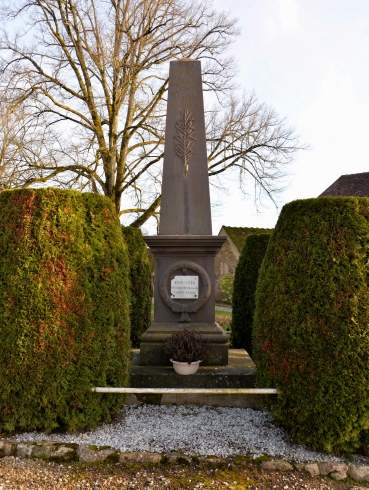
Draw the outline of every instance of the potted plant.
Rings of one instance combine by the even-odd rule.
[[[170,355],[170,360],[173,364],[174,369],[178,374],[187,375],[196,373],[198,369],[200,362],[208,356],[209,350],[209,345],[198,332],[191,330],[184,329],[177,332],[165,339],[164,344],[165,352]]]

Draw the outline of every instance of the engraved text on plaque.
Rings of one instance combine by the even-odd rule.
[[[198,289],[199,291],[198,284],[198,276],[189,276],[175,276],[171,281],[171,298],[176,299],[197,299],[199,296]]]

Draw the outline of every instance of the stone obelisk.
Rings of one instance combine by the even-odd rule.
[[[168,365],[170,361],[164,350],[164,339],[180,329],[185,328],[198,331],[210,342],[210,356],[201,365],[226,365],[228,361],[227,336],[215,321],[215,310],[214,289],[215,285],[214,266],[214,258],[226,238],[212,235],[209,185],[204,115],[201,68],[200,61],[185,59],[170,62],[164,158],[159,236],[143,237],[154,255],[155,263],[154,321],[147,331],[141,336],[140,353],[140,365]]]

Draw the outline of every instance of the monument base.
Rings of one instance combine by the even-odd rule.
[[[138,404],[145,403],[166,405],[170,404],[183,405],[201,405],[239,407],[258,409],[263,409],[262,395],[251,395],[229,394],[228,390],[236,388],[252,388],[256,387],[255,372],[255,364],[244,349],[230,349],[228,366],[221,367],[205,367],[200,364],[200,368],[196,374],[189,376],[178,375],[171,366],[141,366],[139,349],[133,351],[133,358],[130,365],[130,383],[132,388],[211,388],[224,389],[224,394],[177,394],[173,393],[163,394],[137,394],[126,398],[126,403]]]
[[[215,322],[211,324],[207,323],[153,323],[141,337],[140,350],[140,366],[166,366],[171,365],[168,355],[164,350],[164,340],[171,335],[179,331],[181,328],[189,330],[195,330],[203,336],[204,340],[208,341],[210,345],[209,356],[201,364],[201,366],[226,366],[228,363],[228,337],[220,326]]]

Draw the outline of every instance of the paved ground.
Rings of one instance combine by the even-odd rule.
[[[223,305],[224,306],[215,306],[215,310],[222,311],[232,312],[232,307]]]

